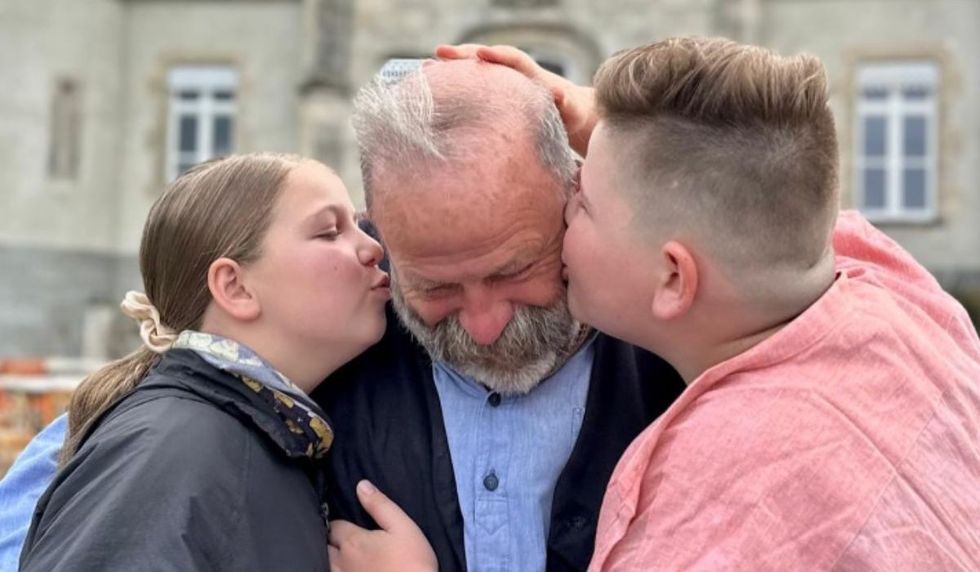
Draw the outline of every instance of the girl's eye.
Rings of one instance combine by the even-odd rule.
[[[339,232],[335,229],[333,230],[327,231],[317,235],[317,238],[328,240],[335,240],[339,236]]]

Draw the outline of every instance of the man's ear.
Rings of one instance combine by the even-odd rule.
[[[237,262],[226,257],[222,257],[212,262],[208,272],[208,288],[216,305],[233,318],[244,321],[250,321],[258,318],[261,313],[261,306],[257,296],[245,283],[243,269]]]
[[[659,320],[670,320],[678,318],[688,312],[693,304],[699,285],[699,274],[696,262],[689,249],[678,241],[668,241],[662,248],[660,254],[661,258],[660,262],[661,266],[657,274],[657,285],[652,303],[652,313]]]

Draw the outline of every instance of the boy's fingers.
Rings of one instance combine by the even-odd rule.
[[[564,105],[565,101],[565,93],[563,89],[556,87],[551,90],[554,102],[556,106],[560,109]]]
[[[408,527],[414,528],[415,524],[396,503],[392,501],[367,480],[363,480],[358,483],[356,490],[358,498],[362,506],[381,528],[388,532],[402,530]]]
[[[480,44],[468,44],[450,45],[444,44],[436,47],[435,52],[436,56],[443,59],[456,59],[477,58],[477,53],[479,48],[486,47]]]
[[[503,65],[510,67],[523,74],[532,77],[536,75],[541,70],[535,61],[526,53],[512,46],[502,45],[496,45],[492,47],[480,47],[477,51],[477,56],[486,61]]]
[[[529,77],[535,78],[540,77],[546,72],[528,54],[513,46],[505,45],[488,46],[479,44],[470,44],[448,45],[444,44],[436,47],[435,52],[436,56],[443,59],[463,59],[472,58],[509,67]]]

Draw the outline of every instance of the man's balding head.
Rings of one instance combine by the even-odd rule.
[[[512,150],[520,149],[539,161],[540,165],[550,172],[563,190],[569,189],[575,173],[574,156],[568,146],[565,132],[549,91],[511,68],[473,60],[429,61],[417,71],[396,82],[378,79],[361,90],[355,99],[353,122],[360,149],[362,170],[368,207],[372,209],[375,195],[392,190],[376,184],[378,173],[390,173],[399,176],[425,176],[434,169],[440,171],[449,166],[460,166],[482,161],[500,145]]]

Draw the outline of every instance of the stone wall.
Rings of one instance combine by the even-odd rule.
[[[95,358],[114,357],[132,348],[134,325],[126,321],[118,311],[118,306],[126,290],[140,287],[135,256],[131,256],[35,247],[0,246],[0,266],[3,270],[3,278],[0,282],[0,301],[4,305],[0,315],[0,356],[80,356],[86,353]],[[99,339],[86,339],[86,329]]]

